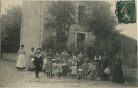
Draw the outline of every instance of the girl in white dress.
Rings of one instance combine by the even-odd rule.
[[[21,45],[21,47],[18,52],[17,54],[18,54],[17,62],[16,66],[17,70],[21,70],[26,68],[26,61],[25,54],[24,45]]]
[[[48,61],[49,60],[45,57],[43,60],[43,69],[45,76],[46,74],[46,68]]]

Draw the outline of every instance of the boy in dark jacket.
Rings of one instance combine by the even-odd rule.
[[[36,52],[35,53],[34,61],[35,69],[35,74],[36,78],[39,78],[39,70],[40,72],[41,68],[42,63],[41,65],[42,61],[42,57],[41,53],[40,48],[37,48]]]

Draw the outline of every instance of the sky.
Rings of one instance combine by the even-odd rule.
[[[1,0],[1,13],[4,14],[6,13],[6,9],[7,9],[15,5],[17,5],[21,6],[22,4],[22,0]]]
[[[137,28],[136,23],[132,23],[134,24],[120,24],[116,27],[117,29],[123,31],[121,33],[125,35],[134,39],[137,39]],[[7,9],[15,5],[23,6],[22,5],[22,1],[24,0],[1,0],[1,12],[2,14],[6,14],[6,9]],[[112,9],[113,13],[115,10],[116,0],[105,0],[111,3],[112,5],[111,11]],[[32,1],[34,0],[30,0]]]
[[[11,6],[14,6],[14,5],[19,5],[19,6],[22,6],[22,1],[27,1],[27,0],[1,0],[1,7],[2,7],[2,11],[1,11],[2,14],[5,14],[6,13],[6,9],[10,8]],[[115,5],[114,3],[116,0],[105,0],[111,3],[113,6],[112,7],[113,7],[112,10],[116,9],[114,8],[115,6],[114,6]],[[39,0],[31,0],[31,1],[39,1]],[[45,0],[42,0],[45,1]],[[91,1],[93,1],[91,0]],[[29,0],[30,1],[30,0]],[[78,0],[77,0],[78,1]]]

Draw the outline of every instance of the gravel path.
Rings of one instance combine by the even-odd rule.
[[[109,88],[137,88],[136,86],[132,86],[128,84],[116,84],[109,81],[101,81],[95,80],[97,81],[87,80],[80,80],[69,78],[60,78],[56,77],[58,78],[52,77],[54,78],[47,78],[41,71],[40,76],[40,78],[35,78],[34,73],[35,72],[23,71],[16,71],[15,66],[15,62],[7,61],[0,61],[0,88],[104,88],[102,87]]]

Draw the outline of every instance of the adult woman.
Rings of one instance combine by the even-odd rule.
[[[119,56],[120,55],[116,55],[115,62],[114,60],[113,67],[113,75],[112,76],[113,82],[118,83],[124,83],[124,79],[122,69],[122,61]]]
[[[25,54],[24,45],[21,45],[21,47],[18,52],[17,64],[16,65],[17,70],[21,70],[26,68],[26,61]]]
[[[34,59],[34,54],[35,54],[34,50],[35,50],[32,46],[31,51],[29,57],[28,70],[30,71],[34,70],[35,67],[32,60]]]

